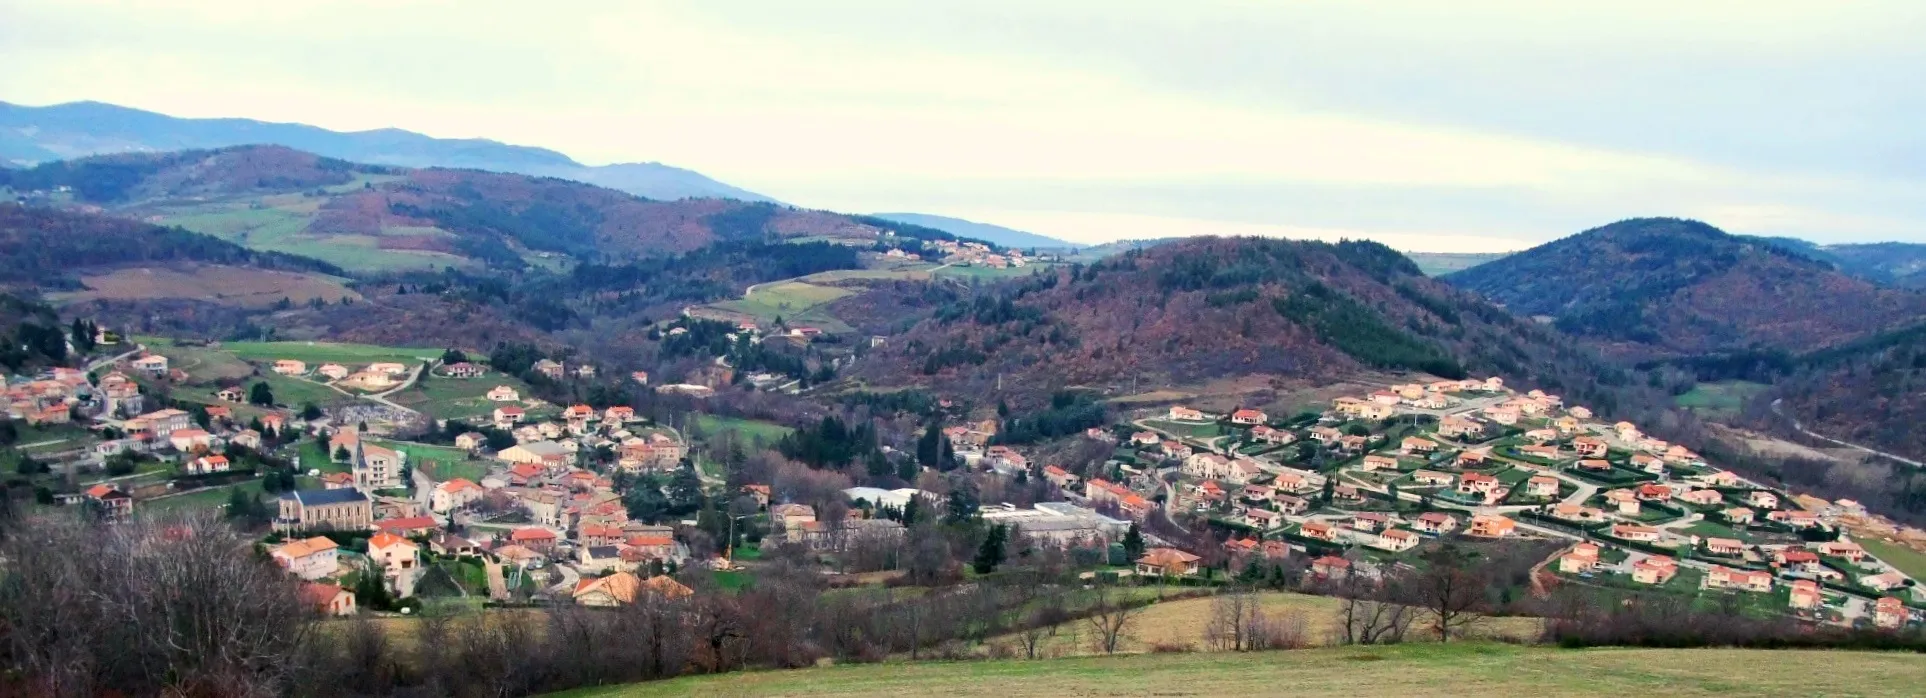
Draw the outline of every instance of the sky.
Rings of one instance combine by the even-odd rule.
[[[657,2],[196,1],[192,3],[0,0],[0,100],[29,105],[94,99],[187,117],[245,117],[350,130],[397,127],[443,137],[479,137],[556,149],[588,164],[659,160],[801,206],[853,212],[916,211],[1002,224],[1083,243],[1202,234],[1373,238],[1407,251],[1512,251],[1632,216],[1696,217],[1733,232],[1795,236],[1826,242],[1926,239],[1926,2],[1518,1],[1263,2],[1090,0],[808,0]]]

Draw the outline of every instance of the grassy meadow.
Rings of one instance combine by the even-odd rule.
[[[1022,698],[1053,696],[1526,696],[1662,696],[1915,695],[1926,674],[1926,656],[1896,653],[1703,649],[1603,649],[1569,650],[1474,642],[1338,648],[1256,653],[1171,653],[1061,659],[958,662],[899,662],[701,676],[625,686],[576,690],[561,695],[633,698],[660,696],[883,696],[926,695]]]

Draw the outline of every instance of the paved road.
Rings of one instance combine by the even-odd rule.
[[[394,394],[412,387],[424,371],[429,370],[440,361],[425,362],[415,368],[404,382],[392,389],[378,393],[361,396],[365,399],[412,414],[421,414],[416,410],[403,406],[388,400],[387,396]]]
[[[1787,420],[1795,430],[1808,436],[1834,444],[1866,453],[1883,457],[1920,468],[1926,468],[1926,463],[1861,445],[1843,441],[1819,434],[1804,428],[1801,422],[1785,413],[1782,408],[1782,400],[1775,399],[1771,405],[1772,410],[1779,416]]]
[[[552,595],[565,596],[572,596],[574,590],[580,579],[580,573],[570,565],[564,564],[551,564],[550,569],[554,570],[562,577],[562,581],[549,587],[547,591]]]
[[[105,358],[92,362],[88,365],[86,370],[90,372],[109,365],[115,364],[146,350],[145,346],[136,344],[132,350],[112,357]]]
[[[433,515],[430,498],[431,494],[438,483],[423,472],[419,465],[414,465],[411,469],[414,491],[414,497],[423,512],[429,515]]]

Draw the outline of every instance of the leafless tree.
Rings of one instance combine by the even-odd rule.
[[[70,515],[41,516],[16,527],[0,549],[8,563],[6,583],[0,586],[0,612],[14,661],[37,695],[147,694],[164,686],[171,691],[217,695],[267,694],[286,682],[315,614],[297,596],[297,582],[250,549],[242,535],[209,514],[102,524]]]
[[[1326,583],[1325,591],[1339,597],[1341,602],[1336,612],[1337,620],[1334,630],[1338,643],[1371,645],[1400,643],[1416,620],[1418,609],[1398,600],[1400,580],[1393,578],[1378,579],[1361,574],[1349,574]]]
[[[1100,581],[1093,587],[1093,603],[1086,621],[1095,633],[1093,641],[1098,649],[1106,654],[1114,654],[1118,649],[1136,615],[1140,612],[1142,607],[1129,604],[1117,587]]]
[[[1448,642],[1453,636],[1461,636],[1468,628],[1481,620],[1486,603],[1485,590],[1488,582],[1476,564],[1476,553],[1448,542],[1424,554],[1419,570],[1403,586],[1411,603],[1421,607],[1426,611],[1432,628],[1441,642]]]
[[[1060,593],[1046,592],[1033,599],[1024,615],[1021,629],[1017,633],[1018,639],[1028,659],[1037,659],[1044,639],[1057,636],[1060,626],[1070,618],[1064,606],[1064,600]]]
[[[1219,651],[1242,651],[1247,650],[1248,632],[1254,621],[1261,623],[1262,611],[1257,599],[1246,590],[1233,588],[1222,591],[1212,599],[1209,619],[1203,631],[1203,640],[1205,645]]]

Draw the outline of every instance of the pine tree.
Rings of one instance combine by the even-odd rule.
[[[274,397],[270,387],[265,381],[255,383],[251,388],[249,394],[249,402],[254,405],[261,406],[272,406],[274,403]]]
[[[990,529],[972,563],[973,570],[979,575],[992,573],[1004,559],[1007,540],[1007,528],[1001,524],[997,524]]]
[[[1136,560],[1144,554],[1146,547],[1145,542],[1137,524],[1133,522],[1127,531],[1122,541],[1125,554],[1127,560]]]

